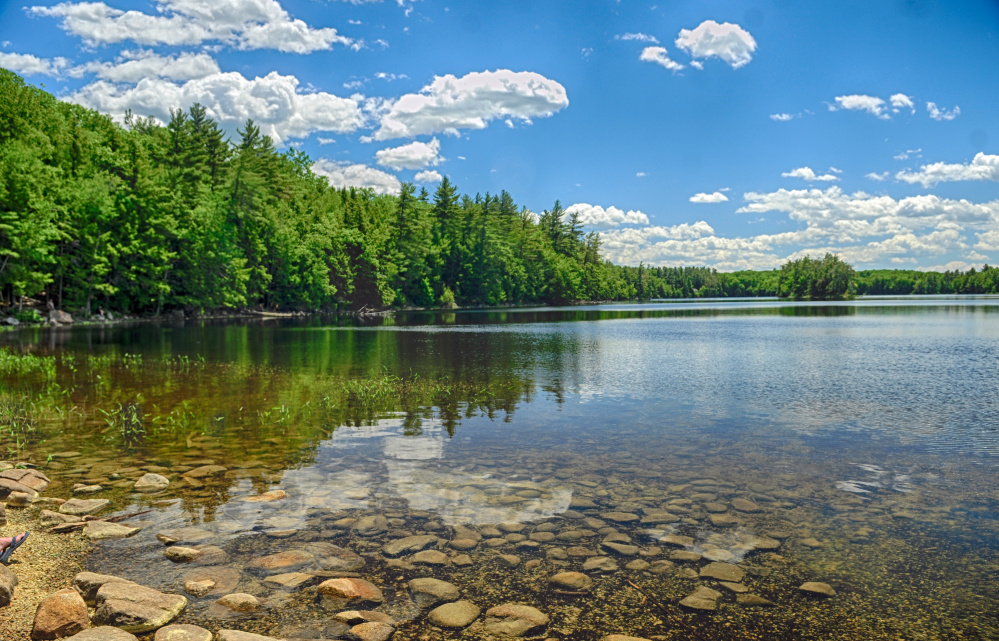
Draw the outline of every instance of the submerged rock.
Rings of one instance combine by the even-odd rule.
[[[167,478],[158,474],[148,473],[138,479],[133,486],[134,491],[142,493],[153,493],[162,491],[168,488],[170,483]]]
[[[836,596],[835,590],[828,584],[820,582],[804,582],[799,588],[800,591],[817,596],[828,597]]]
[[[719,562],[712,562],[700,569],[700,576],[706,578],[712,578],[733,583],[737,583],[741,581],[745,574],[743,570],[737,566],[729,563]]]
[[[435,625],[448,628],[463,628],[468,626],[478,618],[481,612],[480,608],[474,604],[468,601],[455,601],[455,602],[444,604],[430,611],[427,616],[429,621]]]
[[[121,524],[101,521],[88,521],[83,530],[84,536],[92,540],[118,539],[130,537],[139,532],[141,528],[125,526]]]
[[[433,578],[418,578],[409,581],[408,586],[414,602],[421,609],[432,607],[440,603],[455,601],[460,598],[460,591],[458,587],[451,583]]]
[[[484,626],[487,633],[498,636],[520,637],[539,632],[548,625],[549,617],[534,607],[525,605],[508,603],[491,608],[486,611]]]
[[[688,608],[702,610],[716,610],[718,601],[722,596],[720,592],[706,587],[698,587],[695,591],[680,601],[680,605]]]
[[[318,593],[330,599],[339,607],[346,605],[358,605],[366,603],[378,604],[383,602],[384,598],[381,590],[373,584],[363,579],[347,578],[336,578],[325,581],[318,586]]]
[[[549,579],[550,585],[557,590],[580,592],[589,590],[593,586],[593,581],[588,575],[578,572],[569,571],[556,574]]]

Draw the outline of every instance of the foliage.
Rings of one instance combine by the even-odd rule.
[[[805,257],[785,263],[780,270],[777,289],[779,296],[787,298],[819,300],[840,299],[852,295],[854,272],[852,267],[833,254],[827,253],[821,260]]]

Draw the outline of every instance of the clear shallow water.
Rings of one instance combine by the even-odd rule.
[[[393,319],[270,321],[239,325],[192,321],[174,326],[78,328],[69,332],[5,335],[0,340],[42,353],[76,354],[75,374],[60,361],[59,378],[81,410],[44,428],[29,452],[38,460],[71,450],[80,455],[53,459],[63,496],[75,481],[106,483],[117,510],[140,511],[143,530],[133,538],[102,543],[91,565],[178,592],[192,573],[219,572],[220,584],[266,598],[262,612],[235,617],[236,627],[319,639],[329,618],[310,590],[278,588],[254,562],[269,553],[331,543],[362,555],[360,574],[383,586],[387,599],[382,608],[405,622],[396,636],[416,639],[430,628],[408,600],[403,579],[432,575],[452,581],[483,608],[506,601],[532,604],[551,615],[549,637],[589,639],[613,632],[669,638],[995,638],[999,635],[996,549],[999,536],[995,453],[999,452],[999,299],[875,299],[824,306],[763,301],[668,303],[405,315]],[[715,613],[694,613],[676,604],[705,580],[685,577],[713,559],[738,561],[749,572],[743,584],[776,607],[743,607],[727,592]],[[485,539],[469,551],[439,546],[451,558],[447,566],[401,565],[381,555],[381,545],[407,533],[453,538],[455,525],[475,526]],[[204,542],[226,551],[225,563],[204,566],[171,563],[155,533],[189,524],[211,533]],[[547,577],[560,570],[581,570],[586,559],[606,554],[618,569],[592,572],[597,584],[589,596],[558,595],[547,587]],[[123,447],[99,411],[116,403],[136,403],[145,415],[150,433],[134,448]],[[391,391],[382,403],[337,396],[344,386],[388,376],[448,383],[431,389]],[[87,354],[141,354],[141,366],[111,367],[96,379],[81,365]],[[173,480],[165,495],[139,497],[127,488],[148,466]],[[194,598],[186,616],[193,621],[233,621],[207,597]],[[610,528],[629,537],[641,553],[623,557],[601,545]],[[827,581],[840,593],[826,602],[806,597],[795,589],[804,581]],[[363,537],[348,520],[374,515],[389,518],[389,531]],[[218,477],[186,482],[184,473],[208,461],[226,468]],[[511,522],[527,526],[501,545],[490,527]],[[581,538],[532,541],[515,538],[546,533],[584,532]],[[242,500],[277,488],[289,496],[269,504]],[[678,550],[705,555],[702,561],[667,560]],[[292,569],[329,575],[319,560]],[[662,543],[670,533],[692,537],[688,545]],[[736,498],[751,501],[759,510],[736,510]],[[520,556],[520,564],[508,568],[500,553]],[[472,565],[454,565],[457,555],[468,554]],[[614,521],[614,513],[635,514],[636,520]]]

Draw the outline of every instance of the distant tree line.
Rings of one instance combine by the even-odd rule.
[[[292,310],[322,310],[419,306],[490,305],[663,298],[797,295],[804,271],[721,272],[705,267],[620,267],[603,258],[598,234],[584,232],[578,216],[567,214],[558,201],[539,216],[516,204],[510,193],[463,195],[446,177],[431,194],[406,182],[398,195],[377,195],[366,189],[336,188],[311,170],[311,159],[293,148],[280,153],[252,121],[247,121],[232,142],[199,104],[174,113],[165,127],[150,118],[126,117],[124,127],[95,111],[61,101],[0,68],[0,305],[19,304],[27,297],[54,302],[60,308],[91,314],[96,308],[146,314],[172,309],[205,310],[261,306]],[[857,293],[981,293],[997,291],[995,269],[938,275],[918,272],[860,272],[855,279]]]

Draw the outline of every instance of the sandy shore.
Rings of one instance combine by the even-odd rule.
[[[45,597],[59,589],[71,586],[72,578],[82,570],[82,561],[92,546],[80,533],[64,534],[48,534],[31,515],[38,513],[35,509],[8,508],[6,512],[8,525],[0,529],[5,537],[27,530],[31,532],[29,538],[12,556],[8,566],[19,578],[12,603],[8,606],[0,609],[0,640],[29,639],[35,612],[39,604]]]

